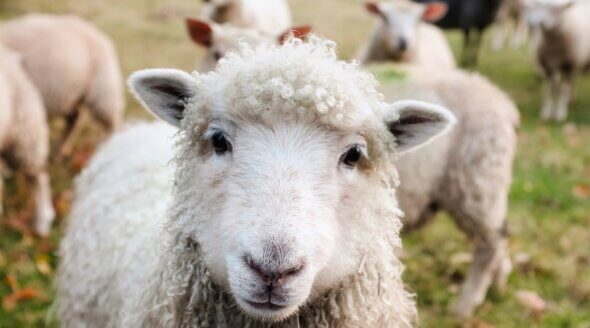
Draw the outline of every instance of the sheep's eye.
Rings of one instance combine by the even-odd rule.
[[[211,137],[211,142],[214,149],[217,154],[222,154],[231,151],[231,145],[223,133],[218,131],[214,133]]]
[[[222,58],[222,56],[221,52],[217,51],[216,50],[213,54],[215,60],[218,61]]]
[[[355,145],[350,148],[347,152],[343,154],[341,161],[345,164],[352,167],[356,165],[360,160],[362,156],[362,151],[360,147],[361,146]]]

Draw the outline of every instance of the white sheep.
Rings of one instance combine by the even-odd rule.
[[[213,70],[221,58],[229,51],[235,50],[239,49],[241,43],[246,43],[253,46],[263,43],[281,43],[285,40],[287,36],[294,36],[299,38],[303,38],[312,31],[310,26],[303,26],[293,27],[276,34],[271,35],[263,33],[251,28],[246,28],[236,27],[229,24],[219,24],[198,19],[188,18],[186,22],[187,31],[193,42],[197,45],[206,49],[206,54],[201,60],[198,68],[199,72],[207,72]]]
[[[79,178],[68,230],[60,248],[61,264],[58,276],[58,310],[63,326],[110,327],[243,327],[247,326],[356,327],[408,327],[414,324],[416,312],[413,296],[405,290],[401,277],[403,267],[396,255],[401,249],[399,210],[394,196],[398,180],[394,162],[397,156],[444,133],[455,119],[445,108],[414,100],[385,104],[375,90],[376,81],[354,65],[337,60],[333,42],[313,38],[307,43],[292,39],[282,46],[245,47],[221,61],[214,73],[190,75],[176,70],[146,70],[133,74],[129,83],[142,104],[161,119],[179,128],[179,132],[158,124],[136,126],[115,136],[100,149]]]
[[[440,211],[446,211],[459,227],[474,244],[475,250],[471,266],[454,307],[454,313],[461,317],[467,317],[482,303],[493,280],[502,290],[512,267],[508,251],[507,220],[508,197],[512,174],[512,166],[516,145],[516,128],[519,123],[519,112],[509,97],[481,75],[457,70],[434,70],[425,67],[407,66],[405,70],[406,77],[403,82],[382,87],[387,100],[409,97],[433,102],[451,109],[459,122],[450,133],[425,146],[401,158],[398,167],[401,184],[397,194],[401,208],[405,214],[403,219],[404,229],[411,230],[426,223]]]
[[[538,31],[539,39],[536,45],[536,58],[545,78],[545,96],[541,114],[541,119],[553,119],[557,121],[562,121],[566,119],[574,82],[577,75],[584,72],[590,65],[590,20],[590,2],[586,1],[562,0],[526,0],[525,5],[525,13],[530,24],[534,30]]]
[[[228,23],[236,27],[251,28],[268,35],[276,35],[288,29],[292,24],[291,12],[288,4],[286,0],[204,0],[203,16],[213,21],[221,24]]]
[[[365,7],[370,13],[379,17],[379,21],[372,34],[367,44],[362,47],[357,58],[363,64],[379,61],[392,61],[415,64],[426,65],[443,68],[452,68],[456,67],[455,59],[443,32],[439,28],[427,23],[436,21],[444,17],[447,11],[447,5],[442,2],[434,2],[426,4],[420,4],[404,0],[395,0],[397,1],[368,2]]]
[[[58,118],[65,118],[66,124],[60,143],[60,154],[67,155],[71,150],[74,130],[82,105],[109,131],[116,129],[122,121],[124,106],[124,90],[117,55],[113,45],[109,38],[87,22],[74,16],[56,16],[40,14],[29,14],[0,25],[0,42],[21,54],[26,72],[42,95],[49,119]]]
[[[41,235],[47,235],[55,215],[52,203],[50,183],[46,167],[49,149],[49,135],[48,128],[45,118],[45,112],[40,95],[24,72],[18,55],[0,45],[0,162],[4,161],[7,166],[24,173],[30,186],[30,191],[33,196],[36,210],[35,219],[35,231]],[[3,183],[2,171],[0,169],[0,214],[2,213]]]

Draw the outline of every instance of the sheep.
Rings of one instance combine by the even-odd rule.
[[[458,226],[474,244],[475,249],[471,266],[453,309],[454,313],[461,318],[468,317],[481,304],[492,281],[502,290],[505,286],[507,277],[512,268],[508,249],[507,220],[508,196],[511,182],[512,166],[516,145],[516,128],[519,124],[519,113],[511,99],[485,78],[476,73],[468,73],[461,70],[433,70],[427,67],[408,66],[399,68],[406,74],[404,81],[381,87],[388,101],[406,97],[433,102],[451,109],[459,122],[450,133],[423,147],[401,158],[397,166],[401,184],[397,191],[400,207],[406,213],[403,219],[404,231],[411,231],[426,224],[440,211],[446,211]]]
[[[461,58],[461,66],[472,66],[476,65],[483,32],[494,22],[501,3],[503,0],[434,0],[445,2],[448,6],[448,14],[434,24],[444,29],[461,29],[464,35],[463,46],[463,50]],[[434,1],[432,0],[412,0],[421,3],[428,3]]]
[[[65,236],[60,247],[61,264],[58,275],[58,310],[63,326],[110,327],[242,327],[246,326],[291,327],[409,327],[415,324],[416,310],[412,295],[405,290],[401,277],[403,266],[395,254],[401,250],[399,210],[394,196],[398,181],[394,163],[397,157],[445,133],[456,120],[444,107],[409,100],[388,104],[381,102],[373,76],[358,69],[356,64],[337,60],[334,42],[312,37],[306,42],[291,38],[283,45],[244,46],[239,52],[228,55],[213,72],[202,75],[167,69],[143,70],[132,75],[129,83],[139,101],[151,112],[180,131],[159,124],[134,126],[115,136],[100,149],[77,180],[75,199]]]
[[[539,39],[536,48],[536,58],[545,80],[545,94],[543,106],[541,110],[541,118],[545,120],[552,119],[563,122],[567,117],[569,104],[575,79],[581,73],[585,72],[590,66],[590,38],[587,33],[590,29],[588,18],[590,14],[590,3],[586,1],[563,0],[559,1],[547,1],[531,0],[525,2],[525,12],[530,25],[539,32]]]
[[[312,31],[310,26],[301,26],[289,28],[280,34],[267,35],[253,29],[245,28],[240,28],[227,24],[220,24],[192,18],[186,18],[186,25],[188,33],[194,43],[199,46],[206,48],[207,52],[202,59],[198,71],[203,72],[212,71],[215,67],[220,59],[230,50],[237,50],[243,41],[251,45],[257,45],[263,43],[282,43],[287,37],[292,35],[299,38],[303,38]]]
[[[229,23],[237,27],[248,28],[252,28],[267,35],[275,35],[288,29],[292,24],[291,13],[288,4],[286,0],[204,0],[203,15],[206,18],[220,24]]]
[[[431,65],[435,67],[450,68],[456,67],[455,61],[452,52],[444,35],[438,28],[421,21],[433,22],[442,18],[446,13],[447,8],[445,3],[434,2],[425,5],[411,2],[407,0],[398,0],[389,2],[366,2],[366,9],[372,14],[380,17],[380,22],[374,30],[367,45],[363,46],[360,53],[357,57],[361,63],[365,64],[375,61],[383,61],[390,60],[407,63],[426,65]]]
[[[507,43],[514,48],[524,45],[528,37],[529,33],[528,25],[524,16],[523,0],[503,0],[498,10],[496,17],[496,22],[499,26],[492,39],[492,45],[494,49],[498,50],[503,48]]]
[[[60,16],[40,14],[30,14],[1,24],[0,27],[0,42],[21,54],[26,72],[41,94],[49,119],[65,118],[66,124],[61,137],[59,147],[61,155],[67,155],[71,152],[74,132],[82,106],[86,107],[91,115],[110,132],[116,129],[122,122],[124,106],[124,89],[117,56],[114,46],[108,37],[87,22],[74,16]]]
[[[20,171],[25,174],[35,205],[35,232],[43,236],[48,235],[55,213],[53,208],[50,183],[46,165],[49,151],[49,133],[41,98],[38,92],[22,69],[21,60],[17,54],[0,45],[0,162],[4,161],[9,168]],[[0,214],[2,214],[3,182],[2,172],[0,169]]]

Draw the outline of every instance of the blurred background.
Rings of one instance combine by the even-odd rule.
[[[542,81],[537,75],[530,45],[493,51],[490,43],[493,28],[486,33],[477,66],[473,68],[492,80],[516,101],[522,116],[509,211],[512,256],[515,266],[506,293],[491,292],[473,319],[463,324],[470,327],[590,327],[590,78],[584,76],[578,81],[566,123],[550,123],[539,120],[539,109],[542,104]],[[88,160],[104,133],[95,123],[82,124],[70,160],[60,161],[52,157],[50,164],[54,205],[57,212],[57,220],[49,238],[37,238],[30,228],[33,215],[28,199],[24,179],[15,173],[8,177],[3,201],[5,210],[0,220],[0,327],[38,327],[58,325],[50,317],[54,291],[53,278],[58,260],[56,254],[71,200],[72,180]],[[195,69],[204,51],[193,44],[187,36],[184,18],[198,15],[202,4],[196,0],[0,0],[0,22],[31,12],[78,15],[93,23],[115,42],[125,76],[137,69],[152,67],[174,67],[190,71]],[[405,283],[417,293],[421,327],[445,327],[459,325],[449,312],[450,301],[454,298],[471,260],[469,242],[444,215],[425,228],[408,235],[404,238]],[[341,58],[351,59],[368,36],[376,20],[365,11],[361,0],[289,0],[295,25],[310,24],[316,34],[337,41]],[[126,121],[149,118],[148,114],[127,94]],[[459,32],[446,32],[456,56],[461,52],[461,36]],[[376,74],[383,84],[396,77],[394,73],[376,70]],[[56,143],[61,123],[52,123],[52,145]]]

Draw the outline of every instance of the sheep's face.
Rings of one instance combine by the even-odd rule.
[[[330,283],[322,286],[319,281],[314,285],[319,275],[339,277],[345,273],[341,264],[350,259],[335,248],[348,232],[342,230],[341,221],[347,219],[346,214],[354,212],[354,198],[363,183],[362,165],[367,155],[367,144],[362,135],[345,133],[305,122],[261,122],[246,120],[227,120],[213,117],[204,132],[201,146],[204,151],[202,168],[195,179],[206,183],[201,187],[210,190],[213,202],[222,204],[203,225],[203,233],[199,238],[212,274],[220,281],[227,282],[238,304],[249,314],[273,320],[284,318],[298,309],[308,298],[312,290],[329,288]]]
[[[545,30],[553,30],[561,21],[562,13],[567,9],[573,5],[574,1],[572,0],[524,0],[523,5],[525,13],[525,16],[531,28],[539,28]]]
[[[133,75],[129,81],[137,96],[151,112],[168,122],[181,128],[184,136],[176,180],[176,206],[181,213],[174,220],[186,220],[181,229],[199,243],[208,269],[213,279],[228,290],[245,314],[267,321],[279,321],[288,317],[315,297],[340,284],[346,277],[357,274],[363,251],[384,228],[394,237],[399,226],[397,209],[386,180],[396,171],[389,163],[396,149],[402,151],[415,147],[444,131],[454,118],[448,111],[437,106],[418,102],[402,102],[387,106],[375,100],[369,102],[379,107],[367,109],[366,115],[356,115],[358,122],[350,122],[346,127],[330,124],[318,115],[288,115],[282,111],[291,100],[307,93],[266,95],[276,101],[258,114],[246,110],[247,95],[235,94],[241,82],[232,80],[233,70],[222,76],[230,81],[220,81],[221,86],[196,80],[193,76],[174,70],[146,70]],[[388,216],[386,223],[362,218],[378,216],[366,202],[376,203],[374,195],[380,195],[379,213]],[[277,67],[285,68],[285,61],[280,61]],[[216,78],[214,74],[203,78]]]
[[[440,2],[434,2],[427,4],[420,4],[407,1],[396,1],[392,2],[384,2],[376,3],[370,2],[366,4],[366,9],[371,13],[378,16],[382,21],[384,28],[381,30],[383,34],[382,38],[387,51],[394,57],[402,58],[416,47],[418,36],[418,25],[422,20],[432,22],[439,20],[446,14],[447,8],[447,4]]]

